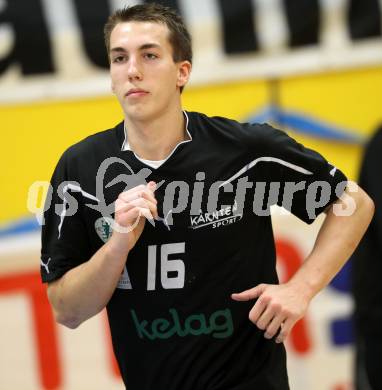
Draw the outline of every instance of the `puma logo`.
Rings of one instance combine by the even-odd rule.
[[[157,221],[161,221],[167,228],[170,232],[171,229],[168,223],[168,218],[172,212],[173,211],[172,209],[168,211],[167,215],[163,218],[158,216]]]
[[[46,272],[49,274],[50,272],[48,266],[49,268],[49,264],[51,260],[51,259],[50,257],[45,265],[41,259],[40,262],[41,266],[45,268]]]

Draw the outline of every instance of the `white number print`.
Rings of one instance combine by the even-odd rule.
[[[178,289],[184,287],[185,275],[185,265],[182,259],[169,259],[169,255],[185,253],[185,242],[178,243],[164,244],[160,246],[160,262],[161,270],[160,274],[162,287],[165,289]],[[150,245],[148,248],[148,267],[147,290],[155,290],[156,286],[156,275],[157,253],[157,245]],[[176,276],[169,276],[169,273],[176,273]]]

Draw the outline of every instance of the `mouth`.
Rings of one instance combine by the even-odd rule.
[[[137,97],[144,96],[148,94],[148,91],[142,90],[144,89],[133,88],[135,89],[130,89],[126,94],[125,96],[128,97]]]

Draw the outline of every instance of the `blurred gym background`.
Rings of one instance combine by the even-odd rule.
[[[104,312],[72,331],[55,324],[39,276],[40,227],[34,212],[42,209],[43,191],[39,182],[48,181],[61,154],[70,145],[95,132],[112,127],[122,119],[121,109],[111,92],[102,32],[106,17],[116,8],[141,2],[125,0],[0,0],[0,124],[1,128],[0,181],[0,389],[8,390],[65,389],[123,389],[111,350],[106,317]],[[270,123],[285,130],[302,143],[319,151],[353,180],[357,179],[364,144],[382,120],[382,0],[170,0],[158,2],[177,8],[185,19],[194,40],[194,65],[191,81],[183,93],[184,109],[231,117],[243,121]],[[287,343],[291,389],[296,390],[353,390],[354,337],[351,324],[352,306],[348,265],[314,301],[306,317],[297,324]],[[281,280],[287,280],[310,250],[322,217],[309,228],[295,218],[276,211],[273,218],[278,252],[278,269]]]

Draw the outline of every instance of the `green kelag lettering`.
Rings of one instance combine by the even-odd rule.
[[[181,328],[180,321],[176,309],[171,308],[169,311],[171,314],[174,321],[174,328],[177,334],[181,337],[183,337],[187,335],[187,332],[184,332]]]
[[[219,331],[219,333],[215,332],[211,334],[215,338],[225,338],[231,336],[233,332],[233,324],[231,312],[228,308],[224,310],[220,310],[213,313],[210,318],[210,326],[211,332],[215,331]],[[222,324],[218,324],[217,322],[219,318],[219,317],[225,319],[225,322]]]
[[[145,320],[144,320],[140,323],[136,315],[134,310],[131,310],[131,312],[136,329],[140,338],[144,338],[145,335],[148,339],[153,340],[155,339],[155,336],[151,335],[145,328],[148,322]]]
[[[186,334],[189,334],[197,336],[203,334],[209,334],[211,333],[211,329],[207,327],[206,320],[205,316],[202,314],[196,314],[188,317],[185,322],[184,326]],[[198,327],[194,328],[193,329],[192,325],[193,322],[198,323]]]
[[[167,339],[174,335],[176,331],[177,331],[175,327],[171,328],[170,330],[166,332],[170,325],[170,323],[168,320],[161,318],[154,320],[152,323],[151,329],[153,333],[154,338]]]
[[[147,320],[139,321],[135,311],[130,309],[132,316],[138,335],[142,339],[146,338],[150,340],[161,339],[167,339],[176,334],[180,337],[184,337],[188,335],[198,336],[203,334],[207,335],[211,333],[214,338],[225,338],[231,336],[233,332],[233,325],[232,316],[229,309],[219,310],[211,314],[208,328],[205,314],[195,314],[191,315],[185,319],[183,329],[176,309],[172,308],[169,311],[173,323],[165,318],[156,318],[151,324],[151,333],[145,328],[150,327]]]

